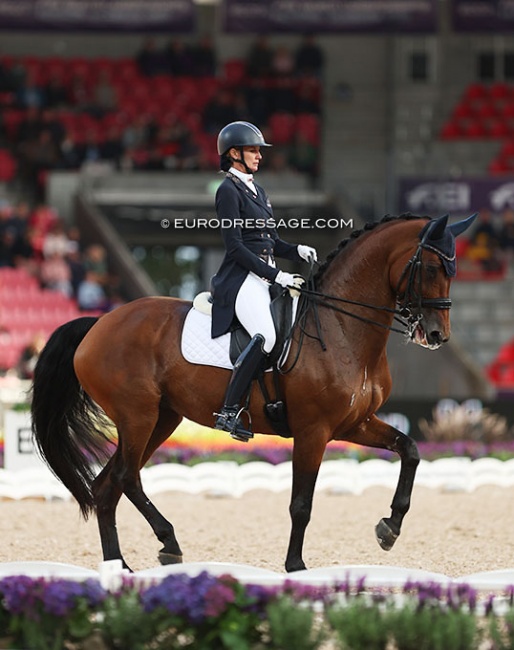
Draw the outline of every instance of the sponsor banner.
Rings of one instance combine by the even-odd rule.
[[[225,31],[239,33],[258,32],[262,33],[275,32],[387,32],[391,31],[408,32],[432,32],[436,30],[437,20],[437,0],[223,0],[223,27]]]
[[[193,0],[0,0],[0,29],[88,31],[168,32],[192,32],[195,28],[195,8]]]
[[[503,32],[514,30],[514,0],[453,0],[452,5],[452,11],[453,29],[457,31],[474,31],[478,32],[491,31]]]
[[[514,208],[514,177],[503,177],[499,178],[462,178],[450,180],[445,180],[422,177],[407,177],[399,179],[398,196],[398,211],[407,212],[434,217],[446,213],[454,215],[472,213],[486,208],[494,212],[500,212],[508,208]]]

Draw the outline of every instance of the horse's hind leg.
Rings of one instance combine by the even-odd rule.
[[[134,494],[134,500],[125,492],[128,498],[133,502],[150,524],[157,538],[163,543],[163,547],[159,552],[159,560],[161,564],[173,564],[182,562],[182,552],[176,538],[173,525],[163,517],[151,502],[147,498],[141,490],[139,494]],[[140,467],[144,466],[158,447],[168,438],[177,427],[183,417],[171,410],[161,408],[159,418],[151,437],[147,444]]]
[[[374,416],[359,428],[359,434],[347,439],[359,444],[391,450],[396,452],[400,457],[400,472],[397,487],[391,505],[391,516],[380,520],[375,529],[377,540],[383,550],[390,550],[400,534],[403,520],[410,507],[411,497],[417,467],[420,460],[419,453],[415,441],[391,426]]]
[[[122,559],[124,566],[128,568],[121,553],[116,526],[116,507],[123,492],[149,522],[156,535],[164,545],[162,552],[166,555],[168,563],[181,561],[182,554],[175,537],[173,526],[161,515],[143,492],[141,484],[139,470],[145,464],[152,454],[173,431],[179,424],[182,417],[171,411],[161,410],[156,424],[154,418],[148,422],[149,427],[153,426],[153,430],[148,440],[141,432],[142,425],[140,416],[137,431],[126,431],[131,427],[119,425],[119,443],[115,454],[95,480],[93,487],[97,509],[97,516],[104,560]],[[132,434],[128,445],[129,434]]]

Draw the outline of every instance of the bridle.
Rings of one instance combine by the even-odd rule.
[[[317,291],[314,287],[313,270],[314,264],[312,260],[310,273],[305,287],[300,288],[302,303],[299,307],[295,325],[300,327],[301,332],[297,355],[292,365],[286,370],[280,370],[284,374],[291,371],[298,359],[304,336],[317,339],[323,350],[327,350],[322,336],[318,311],[318,307],[324,307],[349,316],[367,324],[375,326],[407,336],[411,338],[423,317],[421,310],[425,308],[444,310],[450,310],[452,303],[451,299],[446,297],[432,298],[423,298],[422,293],[422,254],[424,249],[436,253],[440,259],[451,260],[436,248],[426,243],[426,234],[418,245],[414,254],[407,263],[402,272],[396,288],[397,304],[395,308],[380,306],[336,296]],[[386,313],[393,314],[394,320],[402,325],[404,330],[355,313],[334,303],[340,303]],[[312,335],[307,332],[305,326],[307,315],[312,309],[318,335]],[[406,279],[405,291],[400,294],[400,287]]]

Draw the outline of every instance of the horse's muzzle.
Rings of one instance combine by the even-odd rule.
[[[411,338],[413,342],[423,347],[433,350],[438,349],[441,345],[449,340],[449,333],[447,334],[442,330],[440,329],[439,324],[421,319],[417,324],[411,334]]]

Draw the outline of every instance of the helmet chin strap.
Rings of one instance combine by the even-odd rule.
[[[249,168],[244,159],[244,151],[242,146],[239,150],[240,152],[241,157],[240,159],[232,158],[233,163],[234,162],[241,163],[244,167],[246,171],[246,173],[251,174],[254,172]]]

